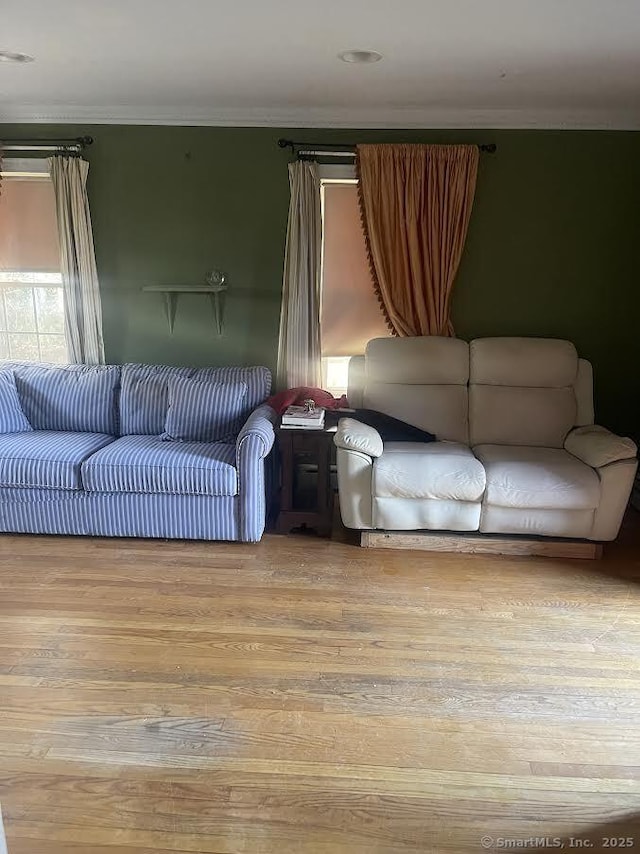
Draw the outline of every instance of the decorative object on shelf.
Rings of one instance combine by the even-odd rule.
[[[160,293],[164,295],[165,311],[170,333],[173,335],[178,298],[181,294],[204,294],[209,296],[212,304],[215,326],[217,335],[222,335],[223,329],[221,294],[227,290],[226,275],[220,270],[211,270],[206,277],[206,284],[194,285],[169,284],[165,285],[148,285],[143,287],[141,291]]]
[[[226,276],[223,271],[216,270],[212,270],[206,275],[206,280],[209,285],[214,288],[218,288],[224,286],[226,280]]]

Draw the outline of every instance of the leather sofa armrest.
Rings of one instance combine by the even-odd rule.
[[[264,459],[269,453],[273,445],[275,436],[274,426],[277,416],[274,410],[266,404],[260,406],[250,414],[237,437],[236,444],[236,451],[239,459],[242,446],[248,444],[247,439],[252,436],[251,445],[257,450],[259,458]]]
[[[372,427],[351,418],[343,418],[339,420],[337,432],[334,437],[334,443],[339,448],[359,452],[373,458],[382,456],[383,450],[383,444],[380,434]]]
[[[588,465],[595,469],[623,460],[636,458],[637,446],[630,438],[618,436],[603,427],[596,425],[590,425],[576,428],[569,433],[565,440],[565,449]]]

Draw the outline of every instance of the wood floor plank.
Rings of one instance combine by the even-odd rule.
[[[600,832],[640,833],[634,817],[640,814],[640,542],[636,516],[632,516],[620,543],[607,548],[601,562],[363,550],[348,543],[300,536],[267,537],[259,544],[241,545],[54,537],[0,536],[0,796],[11,854],[398,854],[406,852],[480,852],[482,835],[515,838],[591,834],[596,852]]]
[[[87,854],[88,849],[85,842],[55,841],[50,838],[40,839],[21,837],[13,841],[12,845],[11,854]],[[193,854],[195,853],[184,849],[170,848],[143,848],[139,846],[121,845],[97,845],[91,844],[91,854]],[[195,854],[203,854],[202,850]]]

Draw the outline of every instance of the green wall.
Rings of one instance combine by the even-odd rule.
[[[454,323],[459,336],[518,335],[561,336],[575,341],[580,353],[595,363],[598,419],[614,428],[640,435],[640,398],[635,374],[640,366],[638,323],[640,264],[638,241],[640,182],[640,134],[630,132],[520,131],[352,131],[120,126],[25,126],[3,126],[2,136],[39,137],[93,134],[96,143],[88,150],[90,198],[103,303],[106,355],[109,362],[140,361],[186,364],[260,363],[275,366],[284,239],[288,201],[287,153],[275,145],[280,135],[314,141],[398,141],[497,142],[497,154],[482,156],[474,210],[453,304]],[[140,292],[143,284],[200,282],[211,267],[225,270],[229,281],[223,338],[214,335],[209,304],[198,296],[181,296],[174,334],[169,336],[160,296]]]

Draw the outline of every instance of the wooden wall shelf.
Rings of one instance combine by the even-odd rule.
[[[178,301],[180,294],[200,294],[209,296],[212,304],[215,326],[218,335],[222,335],[222,314],[220,300],[220,295],[227,290],[227,285],[179,285],[148,285],[143,287],[142,291],[163,294],[166,315],[170,333],[173,334]]]

